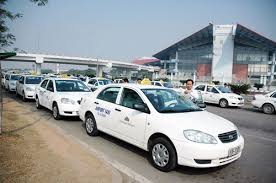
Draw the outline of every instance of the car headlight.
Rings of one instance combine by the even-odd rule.
[[[239,130],[235,124],[234,126],[237,132],[238,137],[242,136],[241,135]]]
[[[33,91],[33,89],[29,87],[26,87],[26,91]]]
[[[61,103],[68,104],[73,104],[73,106],[76,102],[75,101],[68,98],[61,98]]]
[[[202,132],[197,130],[184,130],[183,132],[186,139],[187,139],[194,142],[208,144],[217,144],[217,141],[212,135],[205,133]]]

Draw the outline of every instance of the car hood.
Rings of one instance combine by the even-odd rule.
[[[243,97],[237,94],[233,93],[222,93],[222,95],[229,97],[230,97],[230,96],[243,98]]]
[[[38,84],[26,84],[25,86],[30,88],[34,90],[35,90],[35,89]]]
[[[209,134],[215,135],[231,131],[236,130],[236,128],[233,123],[221,117],[206,111],[194,111],[196,112],[176,113],[169,113],[162,115],[162,121],[168,122],[170,127],[173,126],[179,129],[187,130],[188,129],[198,130]]]
[[[58,92],[59,97],[62,98],[67,98],[71,99],[75,101],[81,100],[81,98],[90,94],[92,92]]]
[[[11,80],[10,79],[9,84],[14,84],[15,85],[17,81],[15,80]]]

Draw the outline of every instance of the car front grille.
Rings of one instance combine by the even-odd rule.
[[[237,136],[237,131],[235,130],[233,131],[232,131],[220,134],[218,136],[222,143],[227,143],[232,142],[236,140],[237,140],[238,134]]]

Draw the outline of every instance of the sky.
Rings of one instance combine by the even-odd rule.
[[[216,24],[232,24],[239,23],[270,39],[276,41],[276,0],[49,0],[48,4],[43,7],[39,7],[27,0],[8,0],[6,8],[13,12],[19,12],[23,14],[22,18],[7,23],[11,31],[16,37],[16,43],[12,46],[23,50],[29,53],[42,53],[58,55],[75,56],[108,59],[129,62],[144,56],[151,56],[199,30],[211,23]]]

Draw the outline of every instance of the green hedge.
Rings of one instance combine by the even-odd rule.
[[[237,94],[246,94],[248,93],[248,89],[250,89],[250,84],[229,84],[230,87],[233,92]]]

